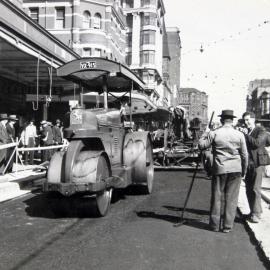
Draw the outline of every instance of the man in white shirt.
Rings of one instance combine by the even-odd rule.
[[[38,137],[37,134],[36,126],[34,124],[34,120],[32,119],[23,131],[21,135],[21,139],[24,146],[29,148],[30,147],[35,147],[35,139]],[[34,157],[34,151],[25,151],[25,156],[24,161],[25,159],[25,164],[28,164],[33,165]]]

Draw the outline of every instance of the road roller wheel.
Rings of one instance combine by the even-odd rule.
[[[154,175],[153,157],[152,146],[150,141],[148,137],[147,139],[146,150],[146,175],[147,179],[146,188],[146,192],[147,194],[151,194],[153,189]]]
[[[103,191],[97,194],[95,200],[96,211],[98,216],[104,216],[107,214],[110,204],[112,196],[112,190],[111,188]],[[97,170],[96,172],[97,182],[102,181],[102,179],[108,178],[110,176],[110,172],[107,161],[106,161],[105,157],[101,155],[98,159],[97,164]]]

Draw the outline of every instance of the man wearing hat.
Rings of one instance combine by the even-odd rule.
[[[62,144],[63,138],[61,126],[61,121],[58,119],[57,118],[55,125],[53,127],[52,132],[53,130],[53,135],[54,143],[57,144]]]
[[[203,135],[199,142],[199,148],[202,150],[206,149],[212,146],[213,151],[212,186],[210,218],[209,226],[214,231],[220,231],[221,205],[222,194],[224,194],[224,209],[223,232],[227,233],[232,230],[234,222],[238,200],[241,178],[245,175],[248,161],[248,155],[244,135],[239,131],[234,129],[233,124],[233,120],[235,117],[232,110],[223,110],[220,116],[219,115],[222,126],[221,127]]]
[[[51,126],[50,126],[48,121],[44,120],[42,120],[41,123],[41,135],[42,145],[45,146],[49,146],[53,145],[53,134]],[[52,153],[52,151],[51,149],[47,149],[42,151],[42,162],[49,161],[51,157]]]
[[[265,130],[263,126],[256,126],[255,121],[255,114],[252,112],[245,112],[242,117],[243,120],[247,129],[245,133],[245,137],[249,154],[248,167],[246,176],[245,180],[246,186],[246,190],[247,198],[249,203],[250,211],[249,221],[255,223],[259,223],[262,211],[261,202],[261,188],[264,166],[270,164],[270,160],[265,146],[268,146],[269,136]]]
[[[15,131],[15,126],[14,126],[18,120],[16,116],[17,115],[9,115],[7,124],[6,125],[6,129],[9,136],[9,139],[8,143],[11,143],[15,141],[16,132]],[[7,149],[7,162],[8,162],[12,155],[14,151],[15,147],[12,147]],[[15,157],[15,155],[12,156],[14,157],[10,160],[8,168],[7,167],[7,172],[12,172],[13,165]]]
[[[3,145],[8,143],[9,141],[9,136],[6,129],[6,125],[8,121],[8,117],[7,114],[3,113],[1,113],[0,116],[0,145]],[[6,166],[7,160],[7,149],[4,149],[0,150],[0,174],[2,174],[3,173]]]

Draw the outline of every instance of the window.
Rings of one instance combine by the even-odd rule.
[[[101,15],[98,13],[96,13],[94,17],[94,22],[93,27],[96,29],[101,29]]]
[[[132,53],[127,53],[126,58],[126,63],[127,65],[131,65],[132,61]]]
[[[142,31],[141,34],[141,38],[140,43],[141,41],[141,45],[150,44],[154,45],[155,43],[155,31],[149,30],[145,31]]]
[[[101,49],[97,49],[96,47],[94,55],[96,57],[101,57]]]
[[[84,48],[83,51],[83,55],[84,57],[88,57],[92,55],[92,51],[91,48]]]
[[[61,7],[62,8],[56,8],[56,29],[63,29],[65,25],[65,9]]]
[[[141,66],[143,64],[155,64],[155,52],[153,51],[142,51],[140,54],[140,62]]]
[[[127,33],[127,45],[128,47],[132,47],[132,33]]]
[[[134,6],[134,0],[126,0],[126,8],[133,8]]]
[[[155,26],[156,24],[156,14],[152,13],[144,13],[142,16],[142,21],[141,19],[142,26],[146,26],[150,25]]]
[[[91,27],[91,16],[89,11],[84,11],[83,16],[83,23],[82,27],[85,29],[87,29]]]
[[[156,0],[141,0],[141,5],[142,7],[151,5],[155,5],[156,4]]]
[[[37,23],[39,23],[39,9],[37,8],[30,8],[30,16],[32,19],[33,20]]]
[[[128,14],[126,18],[127,27],[130,28],[132,28],[133,24],[133,16],[130,14]]]

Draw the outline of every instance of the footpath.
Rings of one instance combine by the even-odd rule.
[[[256,239],[269,261],[270,259],[270,207],[269,209],[270,203],[270,178],[268,178],[264,177],[262,183],[262,205],[263,211],[261,219],[262,220],[258,223],[252,223],[248,221],[246,221],[251,231],[253,232]],[[240,211],[243,215],[246,215],[250,213],[250,211],[245,191],[245,183],[242,181],[240,189],[240,194],[238,203],[238,207]]]
[[[41,179],[45,177],[46,171],[41,166],[35,165],[27,165],[23,166],[21,165],[17,165],[17,172],[8,173],[4,175],[0,175],[0,203],[29,193],[33,190],[34,184],[41,181]]]

